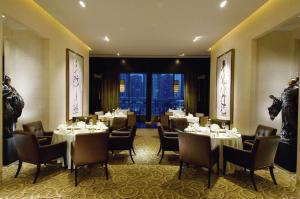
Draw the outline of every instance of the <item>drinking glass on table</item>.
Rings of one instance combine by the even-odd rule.
[[[226,125],[225,121],[224,123],[223,121],[221,124],[222,129],[225,129]]]

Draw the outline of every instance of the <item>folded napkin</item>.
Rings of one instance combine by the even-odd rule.
[[[81,122],[77,122],[77,127],[81,128],[85,128],[86,124],[85,122],[79,121]]]
[[[106,114],[105,112],[105,116],[111,117],[112,115],[112,113],[111,112],[107,112]]]
[[[188,117],[195,117],[190,113],[189,112]]]
[[[212,124],[210,128],[212,131],[216,131],[220,129],[219,125],[217,124]]]

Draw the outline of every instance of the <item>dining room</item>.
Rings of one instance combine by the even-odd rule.
[[[183,2],[164,0],[145,2],[134,0],[127,2],[81,0],[77,1],[43,0],[22,1],[14,0],[2,0],[0,4],[0,60],[2,83],[0,118],[0,198],[296,198],[300,197],[300,160],[298,128],[298,114],[300,50],[300,3],[296,0],[248,0],[241,2],[237,0],[210,0]]]

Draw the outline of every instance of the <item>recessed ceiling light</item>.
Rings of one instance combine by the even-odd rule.
[[[224,8],[227,4],[227,0],[223,0],[220,4],[220,8]]]
[[[180,64],[180,60],[178,59],[176,59],[175,63],[178,64]]]
[[[211,48],[209,48],[208,51],[211,51]]]
[[[123,63],[121,64],[123,64],[127,63],[126,62],[125,58],[124,60],[123,58],[121,62]]]
[[[85,2],[81,0],[79,2],[79,3],[81,7],[85,8],[86,6]]]
[[[178,55],[182,57],[186,55],[183,53],[182,54]]]
[[[117,56],[120,56],[120,53],[118,51]]]
[[[2,19],[3,18],[7,17],[5,15],[1,15]]]
[[[108,36],[106,36],[102,39],[105,40],[103,41],[110,42],[110,40]]]
[[[194,43],[203,38],[201,37],[203,36],[196,36],[193,40]]]

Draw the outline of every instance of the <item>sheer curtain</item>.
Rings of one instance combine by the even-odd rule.
[[[195,114],[197,110],[197,74],[190,72],[184,74],[184,106],[185,108],[187,113],[190,113]]]
[[[103,74],[103,82],[101,96],[101,106],[103,111],[112,111],[112,110],[117,108],[119,103],[119,73],[115,72],[108,72]]]

